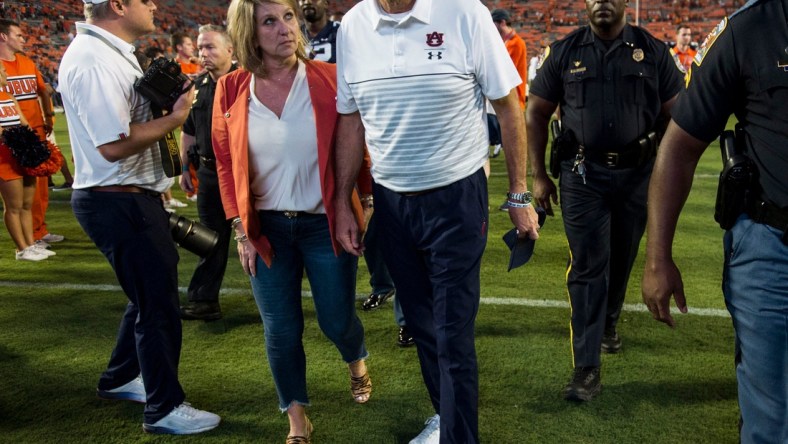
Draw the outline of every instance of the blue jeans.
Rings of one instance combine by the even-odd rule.
[[[267,267],[259,256],[256,263],[256,276],[251,278],[253,293],[263,322],[267,356],[279,398],[279,408],[284,411],[293,404],[309,405],[306,383],[306,359],[302,341],[304,322],[302,307],[301,282],[305,270],[311,287],[318,323],[322,331],[337,348],[345,362],[350,363],[367,357],[363,327],[355,311],[355,293],[357,258],[343,251],[338,256],[334,253],[326,215],[300,213],[297,217],[289,218],[281,212],[260,211],[261,232],[270,241],[274,254],[271,267]]]
[[[107,367],[99,380],[98,388],[102,390],[116,389],[141,374],[145,386],[147,401],[144,412],[145,423],[152,424],[167,415],[184,401],[185,396],[178,379],[178,367],[181,348],[182,330],[178,300],[177,264],[179,257],[168,226],[168,213],[164,211],[160,197],[141,194],[113,192],[98,192],[75,190],[72,195],[73,213],[83,229],[108,260],[129,301],[119,327],[116,344]]]
[[[744,214],[724,237],[725,256],[726,260],[723,279],[723,290],[727,306],[732,318],[736,336],[736,367],[739,403],[742,417],[741,442],[746,444],[753,443],[788,443],[788,247],[780,241],[781,234],[776,228],[754,222]]]

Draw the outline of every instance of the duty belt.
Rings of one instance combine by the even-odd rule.
[[[747,213],[754,222],[765,224],[782,231],[781,240],[783,244],[788,245],[788,208],[780,208],[775,205],[765,201],[759,200],[748,208]]]
[[[616,151],[604,152],[598,152],[585,150],[585,157],[589,160],[602,165],[610,169],[618,169],[635,168],[641,166],[654,157],[655,155],[658,142],[656,132],[651,131],[633,141]],[[576,153],[569,153],[572,155],[564,160],[574,158]]]

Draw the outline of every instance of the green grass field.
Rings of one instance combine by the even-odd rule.
[[[480,365],[480,426],[482,443],[731,443],[738,442],[736,389],[733,361],[733,333],[721,293],[722,232],[712,220],[716,177],[720,164],[718,147],[714,144],[702,159],[694,187],[679,226],[675,252],[684,276],[690,314],[679,316],[674,331],[652,320],[640,300],[641,256],[635,266],[619,331],[625,344],[621,353],[603,357],[603,393],[591,403],[577,405],[564,401],[559,394],[571,372],[568,299],[563,281],[568,249],[559,215],[547,221],[530,264],[507,274],[508,255],[500,236],[511,227],[507,214],[496,210],[507,188],[502,156],[492,161],[489,241],[482,268],[482,303],[477,322],[477,349]],[[265,357],[262,328],[246,277],[232,253],[221,301],[225,318],[213,323],[185,322],[180,374],[189,402],[222,415],[223,424],[212,432],[188,438],[146,435],[141,431],[142,405],[96,400],[94,389],[111,351],[117,326],[126,303],[108,264],[77,225],[69,206],[70,192],[52,192],[48,217],[50,231],[67,236],[65,241],[55,246],[58,255],[41,263],[15,262],[12,244],[4,230],[0,236],[0,396],[0,441],[12,443],[117,443],[148,442],[282,443],[287,432],[287,418],[278,413],[276,394]],[[304,338],[308,359],[308,378],[312,407],[307,410],[314,425],[313,443],[406,443],[421,430],[423,421],[432,414],[419,371],[415,350],[395,347],[396,328],[389,304],[376,312],[358,312],[365,326],[374,391],[369,404],[357,406],[351,399],[346,367],[317,327],[310,299],[304,299],[307,324]],[[181,250],[180,285],[185,288],[196,263],[195,256]],[[69,152],[64,117],[59,115],[56,136],[64,153]],[[368,277],[363,260],[359,264],[358,293],[368,292]],[[194,203],[178,213],[195,218]]]

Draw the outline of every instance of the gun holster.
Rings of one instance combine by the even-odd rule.
[[[744,143],[741,131],[737,126],[737,131],[724,131],[720,137],[720,142],[723,164],[723,169],[720,174],[715,206],[714,218],[725,231],[732,228],[739,216],[746,211],[758,197],[757,178],[758,174],[756,165],[742,150]]]
[[[550,163],[549,168],[552,176],[557,179],[560,177],[561,167],[561,163],[564,159],[568,158],[570,153],[577,148],[577,142],[572,130],[561,131],[560,121],[554,119],[550,124],[551,132],[553,137],[551,146]]]

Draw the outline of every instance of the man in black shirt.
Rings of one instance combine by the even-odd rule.
[[[340,23],[329,20],[327,9],[328,5],[328,0],[299,0],[299,6],[301,7],[305,22],[302,28],[302,32],[309,42],[308,53],[310,58],[330,63],[336,63],[336,37]]]
[[[674,297],[680,311],[686,313],[687,307],[680,273],[672,258],[671,248],[679,214],[690,190],[696,165],[705,149],[724,129],[731,113],[737,117],[740,128],[737,149],[749,158],[758,172],[746,199],[733,201],[744,209],[730,224],[723,238],[724,252],[723,291],[736,333],[736,368],[741,416],[741,443],[788,443],[788,303],[788,149],[788,0],[752,1],[718,25],[706,39],[694,60],[687,91],[680,97],[660,148],[649,190],[649,210],[647,256],[642,288],[644,301],[655,318],[674,327],[674,321],[669,310],[670,297]]]
[[[224,212],[221,200],[217,176],[215,158],[211,140],[211,126],[214,94],[217,80],[225,74],[235,69],[232,59],[233,50],[231,41],[222,27],[213,25],[205,25],[200,27],[197,41],[199,58],[206,72],[195,79],[196,94],[189,116],[183,127],[181,137],[181,156],[183,167],[183,174],[180,179],[180,187],[187,192],[195,192],[189,167],[190,158],[198,163],[197,176],[198,181],[197,202],[198,214],[201,222],[219,234],[219,241],[212,253],[205,257],[200,258],[187,291],[188,303],[181,307],[181,318],[187,320],[197,319],[206,321],[220,319],[222,315],[218,299],[219,292],[226,269],[231,228]]]
[[[529,153],[534,174],[533,193],[535,201],[553,215],[551,203],[558,203],[557,191],[545,168],[545,155],[550,118],[559,104],[562,132],[560,154],[554,157],[555,167],[560,161],[561,208],[570,250],[567,284],[571,301],[571,331],[574,373],[563,394],[567,400],[588,401],[601,392],[600,351],[615,353],[622,347],[616,327],[625,296],[628,279],[646,223],[646,193],[658,137],[669,117],[669,111],[683,85],[681,73],[664,44],[640,28],[626,24],[626,0],[597,1],[585,0],[589,23],[547,48],[531,85],[526,117]]]

